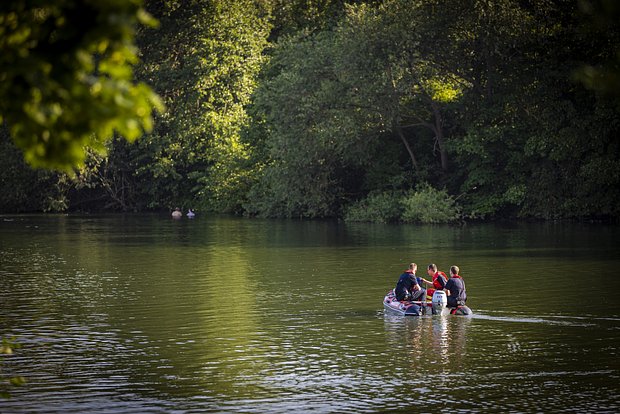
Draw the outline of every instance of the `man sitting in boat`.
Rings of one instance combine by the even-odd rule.
[[[464,281],[460,275],[458,274],[460,270],[458,266],[451,266],[450,271],[450,280],[448,280],[445,286],[445,290],[447,295],[447,306],[450,308],[455,308],[459,306],[465,305],[467,297],[466,292]]]
[[[397,300],[402,301],[413,301],[424,300],[426,293],[425,289],[421,288],[420,283],[415,274],[417,270],[417,266],[415,263],[411,263],[408,269],[400,276],[395,289],[394,289]]]
[[[446,274],[442,271],[438,271],[436,264],[429,264],[427,268],[427,274],[432,277],[432,281],[429,281],[423,278],[420,279],[427,284],[432,285],[434,287],[427,289],[427,298],[430,300],[436,290],[443,290],[447,282],[448,278]]]

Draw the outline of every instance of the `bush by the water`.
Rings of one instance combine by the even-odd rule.
[[[370,222],[383,223],[399,221],[402,214],[403,208],[401,202],[402,194],[396,193],[376,193],[370,195],[366,198],[356,202],[347,208],[344,215],[344,220],[352,222]]]
[[[428,185],[420,186],[416,191],[410,192],[402,197],[403,213],[401,217],[401,221],[409,223],[449,223],[459,220],[460,216],[460,209],[453,197],[448,194],[446,190],[438,190]]]
[[[351,222],[374,222],[378,223],[397,222],[430,224],[439,223],[450,223],[460,219],[460,209],[453,197],[448,194],[446,190],[438,190],[428,185],[421,185],[414,191],[410,191],[404,194],[400,193],[379,193],[371,194],[366,198],[356,202],[347,208],[344,215],[344,220]]]

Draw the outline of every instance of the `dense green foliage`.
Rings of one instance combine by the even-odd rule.
[[[401,220],[403,215],[403,197],[400,193],[386,192],[371,194],[364,199],[354,202],[348,207],[344,213],[344,220],[350,222],[370,222],[383,223],[396,222]]]
[[[178,3],[170,1],[148,2],[146,7],[161,22],[158,29],[143,30],[138,37],[143,62],[138,75],[150,83],[163,98],[168,110],[158,118],[153,132],[132,144],[115,142],[109,160],[117,165],[110,168],[109,164],[104,167],[113,172],[121,167],[125,173],[126,184],[115,186],[132,195],[117,206],[122,209],[170,208],[176,205],[197,206],[225,211],[240,211],[240,195],[247,192],[251,181],[253,168],[248,162],[248,148],[240,139],[241,130],[248,122],[245,106],[249,104],[257,75],[262,66],[263,54],[269,32],[267,10],[251,1],[219,1]]]
[[[59,187],[64,180],[60,179],[60,174],[44,170],[34,170],[25,163],[19,151],[10,139],[7,131],[0,129],[0,164],[2,168],[2,174],[0,174],[0,211],[12,212],[54,211],[66,209],[65,198]]]
[[[446,190],[437,190],[427,184],[422,184],[415,190],[410,190],[405,193],[393,192],[374,193],[363,199],[353,203],[346,210],[344,214],[344,221],[354,221],[383,223],[396,222],[433,224],[438,223],[448,223],[458,221],[461,217],[459,209],[454,198],[448,194]]]
[[[402,221],[406,222],[437,223],[448,223],[457,221],[460,217],[460,212],[454,198],[452,197],[444,190],[439,191],[427,185],[423,185],[416,191],[410,191],[404,198],[402,202],[404,207],[402,217]]]
[[[84,209],[142,210],[181,207],[272,217],[343,217],[349,220],[432,222],[504,217],[545,218],[620,218],[620,173],[616,165],[620,156],[619,8],[608,1],[535,0],[531,1],[426,0],[338,1],[220,0],[177,2],[171,0],[145,1],[145,9],[160,22],[157,28],[142,26],[135,35],[141,61],[134,73],[161,96],[167,109],[155,118],[152,131],[132,143],[118,137],[106,143],[107,153],[101,151],[101,141],[87,142],[89,158],[76,176],[32,170],[14,157],[17,151],[3,135],[0,158],[10,171],[0,182],[5,195],[1,211]],[[115,127],[121,136],[134,137]],[[125,57],[125,67],[134,61]]]
[[[138,22],[152,25],[156,23],[142,9],[140,0],[103,2],[97,1],[58,0],[49,2],[8,0],[0,3],[0,119],[6,121],[15,142],[24,152],[25,157],[29,164],[71,171],[73,166],[82,164],[86,155],[86,147],[103,153],[105,143],[115,131],[130,140],[137,138],[143,130],[150,131],[152,127],[152,108],[162,109],[159,99],[145,83],[133,83],[132,67],[137,60],[133,43],[135,27]]]

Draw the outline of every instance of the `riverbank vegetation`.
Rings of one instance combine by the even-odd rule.
[[[23,160],[7,111],[3,105],[4,127],[0,133],[1,212],[88,210],[125,211],[165,210],[175,207],[266,217],[338,217],[354,221],[449,222],[464,219],[525,218],[620,218],[620,139],[620,12],[615,2],[600,1],[534,0],[530,1],[426,0],[343,1],[221,0],[179,2],[146,0],[143,6],[160,24],[146,18],[135,34],[139,60],[132,69],[138,81],[149,85],[159,97],[142,88],[138,97],[142,110],[150,98],[154,109],[152,124],[141,109],[143,137],[133,141],[133,128],[116,128],[112,140],[81,143],[87,157],[72,173],[35,169]]]

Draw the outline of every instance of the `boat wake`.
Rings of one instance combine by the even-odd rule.
[[[566,326],[595,326],[604,323],[608,324],[611,322],[615,325],[614,329],[620,329],[620,318],[614,317],[579,316],[551,315],[540,316],[514,315],[507,315],[503,312],[501,315],[493,314],[493,311],[486,311],[478,310],[470,317],[476,319],[507,322],[526,323],[535,323]]]

